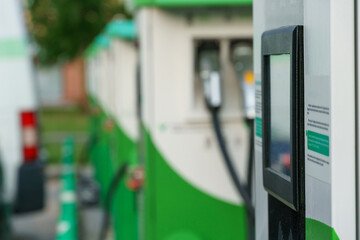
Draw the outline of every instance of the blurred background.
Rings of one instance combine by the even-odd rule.
[[[10,50],[11,46],[4,46],[4,41],[26,40],[26,48],[32,65],[30,86],[24,81],[17,87],[26,88],[26,95],[34,94],[34,105],[29,108],[36,114],[37,119],[39,144],[38,157],[45,161],[44,175],[45,181],[44,208],[38,211],[16,215],[11,214],[5,221],[9,221],[2,230],[3,234],[1,239],[32,240],[47,240],[56,238],[58,219],[61,212],[61,207],[60,203],[62,166],[61,167],[62,147],[65,137],[72,136],[74,147],[74,164],[90,178],[93,172],[86,157],[80,157],[88,139],[89,125],[88,116],[89,110],[85,85],[85,62],[83,56],[85,49],[110,21],[116,18],[124,19],[132,16],[124,11],[124,2],[116,0],[57,1],[39,0],[30,1],[6,0],[1,12],[1,26],[14,27],[16,32],[7,31],[0,31],[0,68],[4,67],[3,61],[12,62],[17,50]],[[83,225],[88,235],[82,239],[97,239],[102,214],[95,203],[95,207],[82,212],[84,221],[89,220],[89,222]],[[7,108],[23,108],[28,109],[27,103],[28,99],[19,102],[17,106],[7,106]],[[7,72],[10,77],[15,78],[14,74]],[[14,87],[7,87],[6,92]],[[18,61],[15,65],[23,64]],[[9,230],[11,236],[6,235]],[[4,75],[4,70],[0,71]]]
[[[184,0],[22,0],[3,0],[0,9],[0,75],[5,85],[1,87],[0,148],[1,169],[0,194],[0,239],[30,240],[121,239],[125,240],[146,239],[151,240],[254,239],[254,209],[252,205],[253,179],[253,144],[255,112],[255,83],[252,64],[252,0],[195,0],[191,2]],[[279,170],[286,172],[290,167],[282,162],[288,152],[279,152]]]

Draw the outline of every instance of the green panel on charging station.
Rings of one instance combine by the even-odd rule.
[[[247,230],[247,215],[245,205],[238,206],[218,199],[196,188],[184,179],[169,166],[168,161],[156,146],[151,135],[147,129],[143,128],[145,139],[145,165],[147,176],[145,191],[145,198],[147,198],[145,207],[146,211],[146,240],[217,240],[221,239],[232,240],[244,240],[248,239]],[[232,216],[230,220],[228,216]]]
[[[90,158],[95,170],[95,178],[100,186],[101,202],[104,204],[109,187],[118,169],[125,163],[131,165],[137,162],[136,150],[137,148],[137,143],[130,139],[116,122],[114,128],[109,130],[104,127],[105,122],[113,117],[107,115],[97,100],[90,96],[89,101],[92,108],[97,110],[91,117],[90,132],[96,141],[90,150]],[[110,210],[112,219],[112,228],[114,231],[116,240],[120,240],[124,239],[131,240],[138,240],[138,231],[137,222],[138,220],[136,204],[136,193],[128,189],[126,185],[126,179],[122,179],[119,183],[116,189]]]

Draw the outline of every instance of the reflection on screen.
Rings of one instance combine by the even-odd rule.
[[[270,160],[270,167],[273,169],[290,177],[290,168],[291,164],[290,151],[290,135],[291,129],[290,122],[290,91],[291,87],[290,82],[290,54],[284,54],[280,55],[274,55],[270,56],[270,78],[271,118],[271,127]]]

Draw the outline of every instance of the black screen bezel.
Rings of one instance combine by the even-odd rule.
[[[266,190],[272,195],[290,207],[295,210],[299,210],[300,187],[304,172],[304,101],[303,52],[303,26],[289,26],[267,31],[262,36],[262,109],[263,135],[263,183]],[[271,119],[270,58],[271,55],[279,55],[281,54],[290,54],[290,74],[291,72],[290,81],[291,90],[290,97],[290,104],[291,108],[290,119],[291,132],[290,149],[291,166],[290,167],[290,178],[270,167]]]

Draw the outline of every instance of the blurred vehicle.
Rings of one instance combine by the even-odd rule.
[[[0,90],[0,147],[1,163],[3,170],[3,175],[1,181],[3,181],[3,193],[4,207],[9,212],[24,213],[42,209],[44,204],[44,183],[42,162],[39,157],[38,121],[37,116],[38,105],[36,97],[35,84],[33,73],[32,62],[22,10],[21,2],[16,0],[6,0],[2,2],[0,10],[0,75],[2,80]]]

